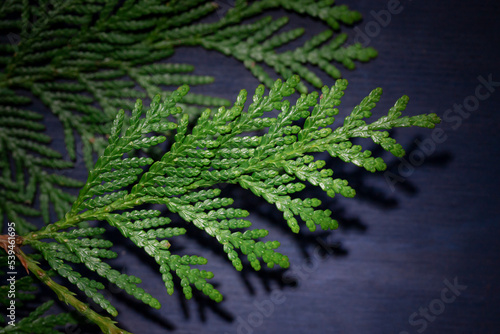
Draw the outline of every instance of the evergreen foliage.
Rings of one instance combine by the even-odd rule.
[[[356,195],[345,179],[336,178],[323,160],[316,159],[314,153],[324,152],[372,172],[386,169],[384,161],[351,142],[356,138],[368,138],[399,158],[405,151],[387,132],[392,128],[414,126],[431,128],[440,121],[437,115],[401,116],[409,98],[401,97],[388,114],[372,122],[367,122],[383,91],[375,88],[334,130],[332,126],[348,81],[340,79],[331,87],[326,86],[310,68],[312,64],[332,78],[340,78],[340,71],[332,62],[354,69],[354,61],[367,61],[376,56],[375,50],[358,45],[344,46],[347,36],[331,31],[360,20],[360,14],[328,1],[303,0],[299,1],[261,0],[248,3],[238,0],[233,7],[213,22],[208,15],[217,11],[217,3],[197,0],[181,1],[41,1],[7,0],[0,9],[0,31],[8,34],[0,43],[0,214],[16,224],[16,257],[30,273],[17,281],[17,303],[33,298],[33,276],[52,289],[60,300],[72,306],[106,333],[124,333],[111,318],[100,314],[78,299],[78,294],[86,296],[111,316],[117,316],[117,310],[103,294],[105,283],[113,283],[138,300],[154,308],[161,307],[157,299],[140,287],[141,278],[116,271],[108,261],[118,256],[104,233],[117,231],[154,259],[169,295],[180,285],[185,298],[192,298],[194,288],[215,301],[223,300],[220,292],[209,282],[214,273],[201,269],[208,259],[198,255],[176,254],[169,244],[188,232],[184,224],[191,224],[216,241],[237,271],[247,262],[257,271],[263,266],[288,268],[288,257],[278,252],[279,241],[267,239],[268,230],[253,228],[246,210],[233,207],[234,199],[221,196],[221,184],[238,185],[276,206],[294,234],[303,226],[311,231],[336,229],[338,224],[317,198],[302,198],[299,193],[309,184],[321,188],[329,197]],[[240,60],[262,83],[249,99],[243,89],[234,103],[218,97],[189,93],[189,86],[211,84],[212,77],[191,74],[193,65],[168,62],[179,46],[199,46]],[[330,28],[291,51],[277,51],[303,34],[304,28],[280,32],[288,18],[264,18],[248,23],[246,19],[274,8],[283,8],[324,21]],[[53,304],[49,300],[17,323],[0,330],[6,333],[58,333],[56,327],[76,320],[71,314],[42,316]],[[41,101],[62,124],[67,157],[51,148],[40,114],[30,110],[35,101]],[[82,154],[89,173],[86,183],[62,175],[58,172],[72,167],[81,142]],[[39,229],[25,217],[42,216],[47,225]],[[299,78],[322,91],[307,93],[307,86]],[[286,80],[273,80],[266,66]],[[80,188],[78,196],[71,195],[66,188]],[[7,251],[5,236],[1,236],[1,246]],[[0,264],[6,268],[7,256],[2,256]],[[290,98],[296,91],[301,94],[297,101]],[[145,99],[152,100],[148,107],[142,106]],[[10,303],[1,294],[0,303]],[[169,86],[181,86],[176,90],[169,90]],[[150,154],[155,148],[161,155]]]
[[[143,204],[160,204],[169,212],[177,214],[185,223],[191,223],[218,241],[235,268],[242,270],[242,258],[246,258],[254,270],[260,270],[263,261],[267,266],[289,267],[288,257],[276,251],[279,241],[259,241],[268,235],[268,230],[252,229],[245,210],[231,207],[233,199],[220,196],[221,192],[215,185],[226,183],[239,185],[277,207],[293,232],[297,233],[300,228],[298,216],[312,232],[319,226],[322,230],[335,229],[337,225],[329,210],[316,209],[322,203],[316,198],[301,199],[294,195],[305,188],[306,181],[321,188],[330,198],[339,194],[351,198],[355,193],[345,180],[335,178],[331,169],[324,168],[326,162],[314,158],[313,153],[328,151],[330,155],[372,171],[383,170],[386,166],[381,157],[371,157],[371,152],[351,143],[353,138],[369,138],[396,156],[403,156],[404,150],[386,131],[396,127],[417,126],[431,128],[440,120],[435,114],[400,117],[408,101],[406,96],[399,99],[386,115],[371,123],[366,122],[383,92],[375,88],[345,119],[342,125],[332,130],[332,125],[348,82],[340,78],[332,88],[323,87],[321,98],[317,92],[302,94],[294,105],[286,98],[293,94],[300,81],[296,75],[284,82],[277,80],[266,95],[263,84],[256,89],[246,110],[247,92],[243,89],[231,108],[221,107],[215,111],[206,109],[189,130],[189,115],[178,106],[190,88],[184,85],[163,100],[158,94],[146,110],[138,99],[128,121],[124,109],[119,111],[113,123],[108,145],[96,163],[73,205],[64,218],[35,232],[23,236],[23,245],[29,245],[40,252],[51,268],[90,297],[111,315],[117,315],[116,309],[98,292],[105,287],[101,283],[83,276],[66,263],[82,264],[105,280],[115,284],[151,307],[160,308],[159,302],[137,285],[142,281],[137,277],[123,274],[111,268],[104,260],[117,256],[111,249],[112,243],[98,236],[106,230],[96,227],[79,227],[82,222],[105,221],[153,258],[157,263],[168,293],[174,292],[173,276],[177,276],[187,299],[191,298],[193,286],[215,301],[220,301],[223,297],[208,281],[214,274],[193,266],[207,264],[203,256],[171,254],[169,240],[186,233],[185,228],[168,226],[171,221],[158,210],[140,209]],[[152,134],[169,130],[176,132],[170,149],[159,160],[129,155],[134,151],[140,151],[165,142],[166,136]],[[28,255],[24,255],[29,269],[37,273]],[[275,109],[281,110],[277,118],[265,117]]]
[[[46,223],[50,222],[49,214],[51,205],[60,220],[75,199],[64,189],[68,187],[78,188],[82,185],[74,179],[55,177],[55,170],[71,168],[77,154],[76,143],[82,142],[82,152],[86,166],[90,170],[97,156],[103,153],[117,108],[133,109],[133,98],[151,98],[160,93],[164,99],[171,93],[165,86],[204,85],[213,82],[213,77],[189,74],[194,70],[193,65],[168,62],[168,58],[181,46],[196,46],[215,50],[239,60],[262,82],[269,86],[274,82],[259,63],[266,63],[285,79],[297,73],[316,87],[322,87],[322,80],[305,66],[312,63],[334,78],[340,77],[340,72],[330,61],[335,61],[350,69],[354,67],[354,60],[366,61],[376,55],[375,50],[355,45],[344,47],[346,36],[342,33],[333,38],[333,30],[327,30],[293,51],[280,53],[275,50],[303,35],[304,28],[281,32],[277,31],[288,21],[286,17],[275,19],[268,17],[253,23],[242,23],[246,19],[274,8],[283,8],[322,20],[333,29],[339,29],[340,23],[351,24],[361,19],[360,14],[343,6],[336,6],[332,0],[319,2],[310,0],[296,1],[262,0],[248,4],[239,0],[225,13],[221,14],[216,2],[196,0],[182,1],[62,1],[38,1],[8,0],[0,7],[0,33],[8,37],[0,40],[0,205],[0,212],[10,221],[17,221],[19,232],[23,234],[35,228],[22,216],[41,215]],[[44,134],[41,116],[26,109],[30,103],[39,100],[61,121],[69,161],[48,146],[50,139]],[[190,94],[183,101],[183,109],[191,114],[191,121],[206,107],[228,106],[229,101],[212,96]],[[221,17],[218,21],[206,23],[202,21],[215,12]],[[39,210],[34,210],[30,204],[37,202],[37,194],[39,199]],[[298,90],[305,92],[307,86],[301,85]]]
[[[64,333],[56,329],[58,327],[63,327],[70,323],[77,324],[76,318],[70,313],[61,313],[54,315],[43,316],[54,304],[54,300],[50,300],[40,305],[27,316],[16,322],[16,326],[7,326],[0,330],[0,333]],[[36,295],[33,292],[37,289],[34,283],[34,278],[31,276],[25,276],[15,281],[15,306],[19,309],[25,306],[26,303],[34,300]],[[11,298],[9,298],[10,286],[10,281],[9,284],[0,286],[0,303],[3,309],[7,309],[11,304]],[[0,268],[7,268],[8,264],[8,257],[3,254],[0,258]],[[11,320],[5,318],[4,312],[0,318],[0,322],[6,325],[7,320]],[[0,269],[0,275],[5,275],[4,271]]]

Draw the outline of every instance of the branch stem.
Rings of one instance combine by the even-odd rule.
[[[41,281],[54,291],[60,300],[72,306],[85,317],[100,327],[101,331],[106,334],[131,334],[131,333],[115,326],[116,322],[95,312],[85,303],[76,298],[73,293],[65,287],[53,281],[45,271],[38,266],[36,261],[32,259],[19,250],[18,257],[22,257],[26,262],[29,270]]]

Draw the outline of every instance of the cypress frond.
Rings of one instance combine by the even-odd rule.
[[[401,116],[409,100],[404,95],[384,117],[368,122],[383,90],[376,88],[340,123],[334,121],[348,81],[340,79],[330,88],[310,69],[313,65],[334,79],[341,77],[338,64],[349,69],[376,56],[376,51],[358,44],[347,46],[347,35],[337,32],[341,24],[350,25],[360,20],[360,14],[344,6],[335,6],[333,1],[240,1],[217,20],[209,20],[218,5],[210,1],[194,0],[167,3],[162,0],[69,2],[54,6],[52,2],[13,0],[0,11],[0,30],[10,35],[0,43],[0,215],[16,223],[16,255],[26,269],[53,290],[59,299],[71,305],[106,332],[121,332],[110,318],[102,316],[80,301],[72,290],[79,290],[114,317],[118,312],[102,292],[107,281],[153,308],[160,308],[160,302],[139,286],[141,279],[114,269],[108,261],[118,256],[103,233],[116,231],[155,260],[168,294],[175,292],[177,280],[186,299],[193,297],[193,287],[213,300],[222,301],[222,295],[209,281],[215,274],[200,268],[208,259],[195,254],[176,254],[171,245],[190,232],[185,225],[190,223],[218,245],[234,268],[241,271],[247,261],[255,271],[263,266],[288,268],[288,257],[277,250],[281,242],[272,239],[267,230],[253,228],[247,211],[233,206],[234,199],[222,196],[218,185],[233,183],[275,205],[294,234],[304,225],[311,231],[336,229],[338,224],[319,199],[299,197],[307,183],[317,186],[329,196],[353,197],[356,191],[312,154],[320,151],[373,172],[386,169],[385,161],[351,142],[357,138],[367,138],[399,158],[405,152],[387,130],[411,126],[431,128],[440,121],[437,115]],[[233,103],[215,96],[189,93],[189,86],[212,84],[214,78],[196,72],[193,65],[169,61],[179,47],[202,47],[239,60],[261,83],[252,95],[243,89]],[[243,25],[244,20],[278,7],[324,21],[331,28],[305,41],[301,47],[282,52],[276,50],[297,40],[306,30],[302,28],[282,31],[289,19],[265,17]],[[76,320],[69,314],[42,316],[52,304],[44,303],[16,325],[25,332],[56,332],[56,327]],[[29,110],[39,100],[59,120],[64,135],[65,153],[52,149],[41,114]],[[83,160],[89,173],[85,183],[59,173],[72,167],[76,160]],[[19,290],[31,291],[34,286],[30,275],[19,280]],[[41,216],[47,225],[38,229],[27,217]],[[71,289],[64,287],[50,278],[58,275]],[[321,89],[321,93],[307,93],[308,85]],[[65,188],[80,188],[78,197]],[[20,249],[31,245],[33,252],[26,254]],[[82,267],[96,275],[84,277]],[[0,265],[7,267],[6,256],[1,256]],[[149,107],[143,106],[142,98],[151,100]],[[291,96],[297,92],[301,94],[295,103]],[[275,73],[285,81],[271,79]],[[175,91],[164,86],[181,86]]]
[[[330,155],[372,171],[386,169],[385,162],[350,141],[355,138],[373,138],[374,142],[398,156],[403,148],[387,135],[389,129],[402,126],[432,127],[440,121],[435,114],[401,117],[408,101],[407,97],[400,98],[389,112],[374,122],[367,123],[383,91],[377,88],[361,101],[335,130],[331,128],[347,84],[347,80],[338,80],[333,87],[323,87],[321,100],[318,93],[303,94],[293,105],[288,99],[301,84],[297,75],[284,82],[277,80],[267,94],[262,85],[257,88],[247,109],[244,108],[248,93],[242,90],[232,108],[206,109],[191,130],[187,126],[188,114],[179,109],[178,105],[188,93],[188,86],[182,86],[162,101],[158,94],[147,109],[138,99],[127,123],[122,109],[115,118],[107,146],[77,198],[63,219],[25,237],[24,242],[39,251],[53,270],[76,286],[113,316],[118,312],[101,294],[102,284],[81,275],[67,263],[83,264],[89,269],[155,309],[161,306],[159,302],[137,285],[141,282],[138,277],[121,274],[105,262],[117,256],[110,241],[99,237],[104,228],[86,227],[74,228],[81,221],[103,220],[155,259],[169,295],[174,292],[174,276],[178,277],[185,298],[192,298],[192,286],[217,302],[223,297],[208,281],[214,274],[191,266],[207,264],[206,258],[195,255],[177,255],[170,251],[171,241],[187,232],[186,228],[169,226],[172,220],[157,210],[136,209],[142,204],[159,204],[187,224],[191,223],[220,244],[228,259],[237,270],[242,270],[245,258],[254,270],[261,270],[262,260],[269,268],[278,265],[286,269],[289,265],[288,258],[276,250],[280,244],[277,240],[261,241],[270,233],[264,229],[253,229],[246,210],[232,207],[234,199],[220,196],[221,191],[213,186],[225,183],[236,184],[276,206],[292,231],[297,234],[301,227],[300,219],[310,231],[336,229],[338,225],[330,210],[318,209],[322,202],[316,198],[303,199],[296,196],[306,187],[305,181],[320,188],[330,197],[340,194],[352,198],[356,192],[343,179],[335,178],[333,170],[325,168],[325,162],[314,158],[312,153],[328,151]],[[162,142],[165,138],[150,135],[159,126],[177,132],[172,147],[158,159],[127,157],[132,150],[143,151]],[[277,109],[281,112],[276,118],[263,118],[264,114]],[[170,121],[169,116],[180,113],[178,124]],[[259,135],[248,135],[255,127],[263,132]]]

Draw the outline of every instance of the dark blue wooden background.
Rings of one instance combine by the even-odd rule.
[[[395,13],[389,17],[380,13],[395,1],[338,1],[362,12],[364,20],[355,28],[343,26],[342,31],[349,34],[351,43],[356,40],[379,50],[378,58],[351,71],[343,70],[344,77],[350,81],[341,109],[341,116],[345,116],[374,87],[383,87],[384,95],[373,116],[382,116],[403,93],[411,96],[407,115],[433,112],[447,117],[436,132],[425,129],[399,129],[393,133],[409,154],[404,161],[388,157],[390,174],[366,172],[325,158],[338,175],[347,179],[359,191],[355,199],[336,198],[330,200],[313,189],[309,194],[320,197],[340,223],[340,228],[335,232],[293,235],[275,209],[237,189],[224,189],[237,197],[237,205],[251,210],[256,226],[270,228],[272,237],[282,240],[281,251],[289,256],[292,266],[291,270],[267,270],[257,274],[251,271],[236,272],[217,247],[201,236],[176,240],[173,244],[180,253],[201,253],[209,259],[208,269],[215,272],[214,282],[226,298],[221,304],[210,303],[198,296],[188,302],[177,292],[172,296],[167,295],[157,269],[146,257],[134,254],[132,246],[120,248],[124,261],[117,263],[128,273],[144,277],[143,286],[163,303],[162,310],[152,310],[111,289],[108,295],[118,306],[120,313],[117,319],[122,327],[135,333],[423,333],[500,333],[499,203],[500,57],[500,4],[496,1],[434,1],[402,0]],[[199,49],[182,48],[172,60],[196,64],[196,74],[215,76],[216,82],[208,87],[196,87],[194,91],[234,99],[241,87],[253,91],[258,82],[239,62],[220,54]],[[272,11],[274,17],[290,15],[290,27],[307,26],[309,37],[325,29],[325,25],[282,11]],[[394,187],[386,181],[389,174],[397,182]],[[79,329],[68,328],[68,332],[79,333]],[[219,1],[223,10],[228,2]],[[330,85],[334,82],[325,77],[325,83]],[[484,80],[494,82],[484,87]]]

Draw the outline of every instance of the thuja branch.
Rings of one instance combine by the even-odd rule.
[[[27,264],[28,269],[42,282],[50,288],[57,296],[63,302],[72,306],[82,315],[100,327],[103,333],[108,334],[131,334],[129,332],[119,328],[115,325],[116,322],[107,317],[102,316],[91,309],[87,304],[82,302],[75,297],[74,294],[65,287],[57,283],[49,277],[49,275],[41,268],[38,265],[35,261],[21,251],[20,250],[18,257]]]
[[[21,247],[25,241],[23,237],[17,236],[14,238],[9,237],[9,235],[0,235],[0,245],[9,255],[12,254],[16,256],[28,273],[32,274],[53,291],[61,301],[72,306],[82,315],[100,327],[103,333],[110,334],[127,334],[128,332],[119,328],[115,325],[116,322],[107,317],[102,316],[91,309],[90,306],[76,298],[74,293],[70,291],[65,287],[55,282],[43,269],[39,267],[37,262],[27,255],[21,250]],[[14,240],[14,242],[9,242],[10,240]]]
[[[337,64],[352,70],[356,61],[367,61],[376,56],[375,50],[357,45],[345,46],[347,35],[334,33],[341,24],[353,24],[361,19],[360,14],[332,1],[292,1],[260,0],[251,2],[237,1],[233,7],[212,22],[206,23],[199,21],[216,11],[217,4],[211,1],[94,1],[90,2],[74,1],[58,2],[12,0],[0,9],[0,18],[6,22],[0,25],[0,31],[10,36],[0,40],[0,172],[0,214],[5,215],[8,221],[16,221],[18,233],[22,235],[37,228],[22,217],[41,215],[45,223],[51,223],[50,212],[55,211],[58,220],[64,220],[66,213],[75,200],[66,188],[82,188],[78,181],[58,174],[54,170],[72,167],[77,155],[77,142],[82,144],[83,161],[89,171],[105,149],[111,125],[118,108],[133,109],[133,104],[130,99],[151,97],[161,93],[163,99],[171,93],[160,88],[184,84],[203,85],[213,82],[214,78],[206,75],[193,75],[194,65],[172,63],[168,60],[180,46],[211,49],[237,59],[270,88],[274,81],[261,64],[266,64],[277,74],[286,79],[297,73],[315,87],[320,88],[323,83],[310,67],[316,67],[333,78],[341,77]],[[278,52],[279,48],[300,37],[306,29],[282,30],[288,19],[265,17],[251,23],[243,21],[274,8],[282,8],[322,20],[332,29],[321,33],[293,51]],[[32,103],[35,99],[41,101],[59,120],[64,132],[65,149],[70,159],[63,159],[62,154],[49,147],[50,137],[45,134],[41,114],[23,109],[23,105]],[[191,94],[183,100],[183,111],[190,114],[191,122],[200,114],[203,108],[230,104],[229,100],[198,94]],[[307,91],[304,83],[296,88],[301,92]],[[14,43],[11,36],[19,37],[19,43]]]
[[[159,301],[137,285],[142,282],[138,277],[122,274],[106,263],[106,259],[117,257],[110,242],[100,237],[106,230],[101,227],[78,227],[81,222],[100,221],[108,224],[156,260],[168,294],[174,293],[174,275],[178,277],[184,296],[191,299],[193,286],[215,301],[222,301],[222,295],[208,281],[214,274],[194,266],[206,264],[207,260],[201,256],[172,254],[169,240],[188,232],[182,227],[170,227],[171,220],[157,210],[137,209],[144,204],[159,204],[186,223],[191,223],[218,242],[235,268],[242,271],[244,256],[255,270],[260,270],[261,265],[289,267],[288,258],[277,251],[279,241],[260,241],[269,234],[267,230],[251,228],[252,223],[245,219],[250,212],[232,206],[234,199],[221,196],[220,189],[212,187],[224,183],[237,184],[276,206],[292,231],[298,233],[301,227],[298,217],[311,232],[318,227],[324,230],[337,228],[338,224],[331,216],[332,211],[319,209],[321,202],[317,197],[303,199],[295,195],[306,187],[306,182],[319,187],[330,197],[338,195],[353,197],[356,193],[345,180],[334,177],[333,170],[325,168],[325,161],[315,159],[312,153],[324,152],[372,172],[384,170],[387,166],[381,157],[373,157],[371,152],[351,143],[353,138],[368,138],[399,158],[405,151],[386,131],[395,127],[417,126],[431,128],[441,120],[435,115],[401,116],[408,102],[406,95],[399,99],[386,115],[371,123],[366,122],[380,98],[382,89],[375,89],[357,105],[337,128],[331,128],[348,81],[339,79],[333,87],[323,87],[321,96],[316,92],[304,94],[292,105],[286,98],[294,93],[300,82],[296,75],[284,82],[277,80],[267,94],[261,84],[246,107],[247,91],[241,91],[232,107],[204,111],[193,126],[189,126],[189,115],[179,107],[189,90],[189,86],[182,86],[162,101],[160,95],[155,97],[147,110],[138,99],[130,116],[120,109],[114,121],[107,147],[96,163],[73,205],[63,219],[24,236],[21,243],[37,250],[54,270],[90,297],[113,317],[119,313],[99,291],[105,288],[100,282],[84,277],[66,263],[81,264],[153,308],[160,308]],[[90,312],[67,291],[37,270],[39,278],[54,289],[58,296],[80,308],[84,315],[101,326],[111,326],[109,319]],[[160,159],[132,156],[132,151],[140,152],[168,140],[164,133],[174,133],[171,147]],[[280,110],[277,118],[265,116],[272,110]],[[27,269],[40,270],[32,260]]]

